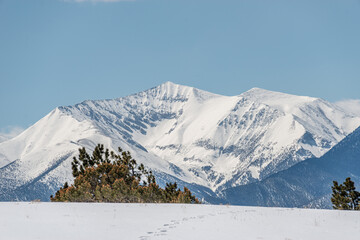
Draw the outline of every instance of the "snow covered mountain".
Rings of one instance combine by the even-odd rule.
[[[57,108],[17,137],[0,144],[0,196],[3,192],[3,199],[23,199],[23,195],[29,194],[29,188],[39,189],[26,198],[43,198],[36,195],[53,193],[63,183],[72,179],[70,163],[78,148],[84,146],[90,150],[98,143],[103,143],[108,147],[115,149],[119,146],[131,152],[138,161],[153,169],[162,181],[175,180],[190,184],[196,192],[219,192],[224,189],[255,182],[311,157],[320,157],[352,131],[360,125],[360,114],[354,114],[321,99],[291,95],[255,88],[237,96],[222,96],[197,89],[168,82],[157,87],[129,96],[111,100],[85,101],[77,105]]]
[[[241,205],[289,207],[331,208],[331,190],[332,182],[335,180],[341,183],[349,176],[355,182],[355,186],[359,188],[360,178],[360,127],[359,127],[324,155],[319,158],[308,159],[297,164],[285,170],[272,175],[262,181],[243,186],[239,186],[227,189],[224,192],[227,200],[233,204]]]

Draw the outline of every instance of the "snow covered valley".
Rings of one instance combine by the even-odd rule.
[[[122,239],[137,239],[141,240],[150,239],[250,239],[264,239],[289,240],[304,239],[308,240],[331,239],[359,239],[360,229],[360,211],[323,210],[313,209],[281,208],[246,207],[242,206],[212,205],[153,204],[109,204],[79,203],[7,202],[9,203],[0,203],[0,225],[1,239],[12,240],[35,239],[43,240],[72,239],[82,240],[97,239],[117,240]]]

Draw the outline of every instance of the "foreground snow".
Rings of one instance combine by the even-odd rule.
[[[41,239],[75,239],[79,240],[86,239],[168,239],[274,239],[304,239],[308,240],[331,239],[358,239],[360,232],[360,212],[325,210],[272,208],[230,206],[165,204],[91,204],[69,203],[12,203],[0,203],[0,227],[1,239]]]

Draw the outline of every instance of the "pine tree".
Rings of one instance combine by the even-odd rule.
[[[168,202],[175,202],[177,197],[178,197],[179,193],[180,190],[177,188],[177,184],[176,182],[174,183],[166,183],[165,192],[165,197]]]
[[[176,183],[167,183],[165,189],[160,188],[152,172],[147,170],[143,164],[137,165],[136,160],[132,158],[131,153],[118,148],[119,154],[104,148],[104,145],[98,144],[95,148],[91,156],[87,153],[85,148],[79,148],[79,156],[73,158],[72,167],[72,171],[74,179],[74,184],[70,185],[66,182],[63,187],[59,189],[54,196],[50,197],[51,201],[88,202],[137,202],[142,203],[146,202],[161,203],[200,203],[196,197],[191,194],[190,190],[184,187],[184,193],[179,189]]]
[[[352,182],[350,177],[347,177],[344,183],[339,185],[337,181],[333,181],[332,192],[332,196],[331,200],[334,209],[347,210],[360,210],[359,204],[360,200],[360,192],[356,191],[355,185],[353,181]]]

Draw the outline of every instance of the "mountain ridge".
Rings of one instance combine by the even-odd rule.
[[[351,177],[357,184],[360,183],[360,126],[339,143],[321,157],[308,159],[293,166],[285,170],[272,175],[262,181],[243,186],[226,189],[224,192],[226,199],[230,200],[233,204],[243,205],[266,206],[289,207],[302,207],[331,208],[331,191],[332,181],[343,182],[347,177]]]
[[[10,188],[18,188],[47,171],[60,159],[69,154],[68,160],[64,161],[41,178],[45,187],[50,182],[56,182],[48,185],[52,188],[72,179],[70,163],[72,156],[76,155],[78,148],[83,146],[90,150],[98,143],[104,143],[107,147],[115,149],[119,146],[131,152],[138,161],[159,172],[194,186],[202,186],[211,191],[219,193],[225,189],[258,181],[308,158],[322,155],[341,140],[360,124],[360,116],[351,116],[336,106],[321,99],[291,95],[255,88],[236,96],[224,96],[189,87],[167,82],[156,87],[121,98],[101,100],[88,100],[72,106],[58,107],[34,125],[15,138],[0,144],[0,187],[7,185],[1,178],[12,179],[15,183]],[[5,165],[17,160],[13,173]]]

